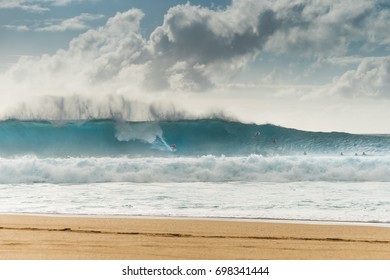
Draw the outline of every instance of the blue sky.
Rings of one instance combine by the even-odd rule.
[[[152,119],[149,108],[156,105],[162,116],[173,115],[191,117],[200,117],[215,114],[225,115],[245,122],[268,123],[308,130],[341,131],[364,133],[390,133],[389,117],[390,89],[390,5],[385,0],[312,0],[222,0],[218,1],[86,0],[0,0],[0,117],[66,119],[104,117],[114,111],[126,120]]]

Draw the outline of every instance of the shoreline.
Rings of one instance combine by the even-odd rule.
[[[74,214],[52,213],[9,213],[5,212],[0,214],[0,216],[26,216],[70,218],[86,218],[97,219],[101,218],[106,219],[143,219],[147,220],[151,219],[174,220],[182,220],[205,221],[218,221],[235,222],[272,223],[312,225],[324,225],[347,226],[360,226],[377,227],[390,228],[390,222],[362,221],[353,221],[321,220],[299,219],[277,218],[263,218],[241,217],[225,217],[211,216],[207,217],[189,216],[160,216],[126,215],[117,214],[119,215],[89,214]]]
[[[79,260],[84,259],[115,260],[157,259],[204,259],[295,259],[300,260],[327,259],[360,259],[369,260],[390,259],[390,228],[377,226],[318,224],[258,220],[254,221],[186,218],[156,217],[123,217],[71,216],[23,214],[0,214],[0,259],[58,259],[66,259]]]

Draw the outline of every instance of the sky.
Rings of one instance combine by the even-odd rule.
[[[0,0],[0,118],[67,120],[112,117],[135,121],[143,120],[218,117],[258,124],[269,123],[297,129],[316,131],[342,131],[354,133],[390,133],[390,2],[386,0],[196,0],[192,1],[120,0]]]

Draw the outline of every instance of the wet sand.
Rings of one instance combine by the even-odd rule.
[[[87,259],[96,260],[114,259],[118,260],[155,259],[200,259],[205,260],[222,259],[294,259],[298,260],[359,259],[369,260],[376,259],[390,260],[390,228],[369,226],[305,224],[211,220],[171,219],[147,218],[122,218],[43,216],[25,215],[0,215],[0,259],[16,260],[20,259],[59,260],[68,259],[72,260]]]

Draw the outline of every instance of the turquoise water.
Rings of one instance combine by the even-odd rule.
[[[209,217],[363,222],[372,222],[386,224],[390,222],[390,137],[386,135],[359,135],[340,133],[307,132],[270,125],[246,124],[216,119],[204,120],[194,120],[135,122],[105,120],[62,122],[9,120],[0,122],[0,213],[67,214],[196,217]]]
[[[357,135],[337,132],[331,133],[301,131],[270,125],[264,125],[246,124],[215,119],[208,120],[191,120],[173,121],[129,122],[109,120],[81,121],[68,122],[26,121],[9,120],[0,122],[0,156],[7,157],[30,155],[35,155],[39,157],[98,156],[121,156],[126,155],[132,157],[154,156],[167,157],[174,155],[179,156],[202,156],[206,155],[247,156],[251,154],[260,154],[265,156],[286,155],[302,155],[303,153],[319,155],[338,155],[342,153],[346,155],[363,154],[381,156],[390,154],[390,137],[386,135]],[[172,143],[176,145],[176,149],[171,148]]]

